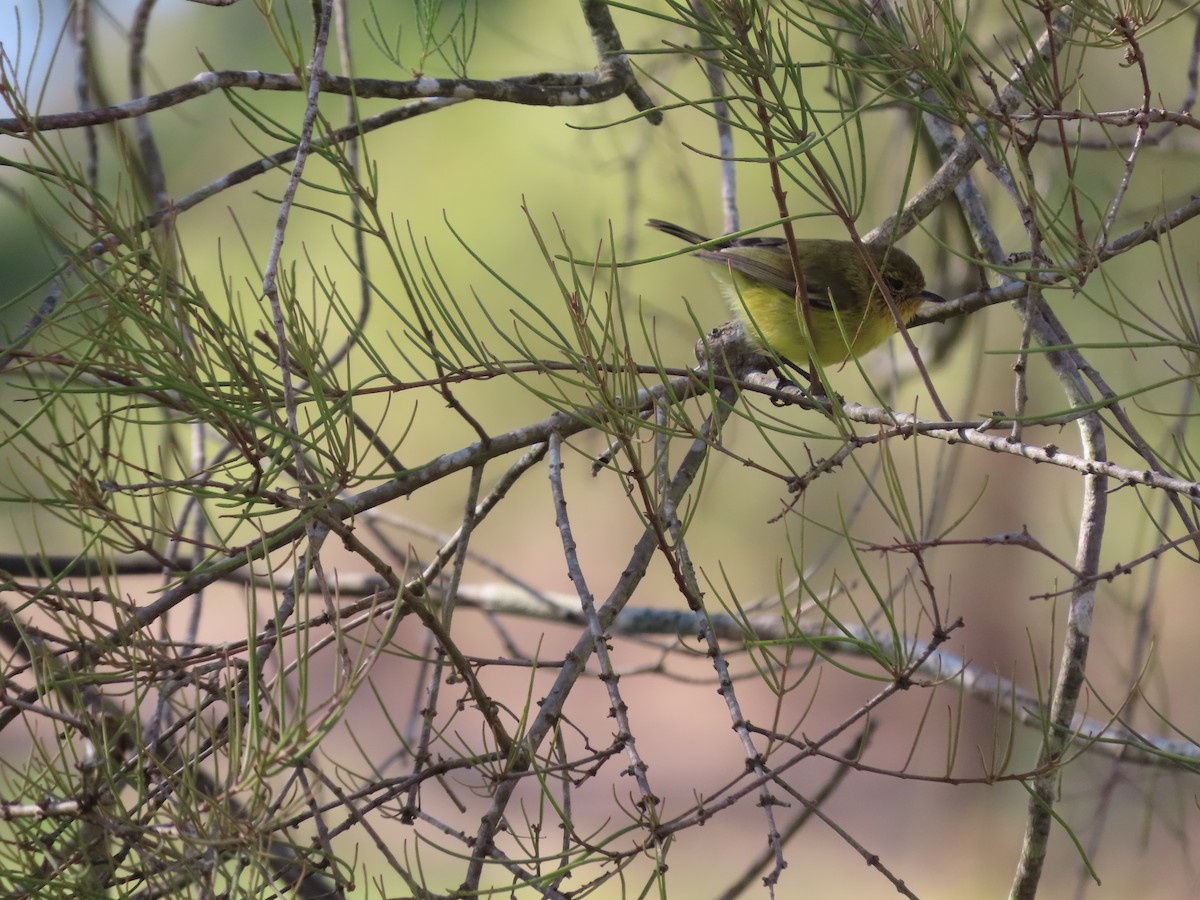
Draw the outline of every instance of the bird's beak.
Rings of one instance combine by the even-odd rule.
[[[920,292],[917,296],[925,301],[936,303],[944,303],[948,302],[945,298],[933,292],[927,290]]]

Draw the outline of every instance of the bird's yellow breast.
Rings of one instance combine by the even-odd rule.
[[[797,300],[772,287],[757,283],[737,272],[732,279],[720,278],[724,292],[733,310],[742,320],[751,339],[760,346],[803,366],[811,356],[822,365],[839,364],[851,356],[857,357],[882,344],[896,331],[894,320],[883,299],[873,294],[870,301],[871,314],[864,316],[864,307],[837,307],[837,314],[827,307],[829,298],[820,298],[821,306],[810,304],[811,334]],[[921,298],[897,300],[897,308],[906,324],[921,304]]]

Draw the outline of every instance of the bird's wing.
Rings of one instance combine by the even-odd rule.
[[[715,250],[701,250],[695,254],[704,259],[729,268],[756,282],[764,283],[789,297],[795,297],[797,288],[795,279],[784,274],[778,269],[778,257],[787,260],[787,251],[782,241],[776,243],[771,239],[764,239],[755,246],[736,246]],[[818,272],[805,269],[806,287],[810,305],[818,309],[832,310],[829,294],[830,285]]]

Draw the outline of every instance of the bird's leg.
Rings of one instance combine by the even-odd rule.
[[[782,360],[782,366],[777,360],[771,360],[769,364],[771,370],[778,380],[774,390],[781,391],[787,387],[794,387],[805,393],[812,393],[814,386],[821,386],[820,380],[815,378],[811,372],[787,360]],[[771,396],[771,404],[778,407],[789,405],[783,397]],[[801,384],[793,377],[793,373],[802,377],[807,382],[808,388]]]
[[[820,403],[836,402],[840,404],[843,400],[840,396],[828,388],[818,368],[805,369],[788,360],[783,360],[783,367],[771,360],[770,367],[778,380],[775,390],[780,391],[787,387],[795,387],[808,397]],[[784,397],[775,395],[771,397],[771,404],[778,407],[790,405]],[[793,375],[799,375],[807,384],[800,383]]]

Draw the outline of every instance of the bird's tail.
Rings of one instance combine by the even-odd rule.
[[[709,239],[695,232],[678,225],[657,219],[650,219],[646,224],[650,227],[685,241],[692,244],[699,244],[708,241]]]

